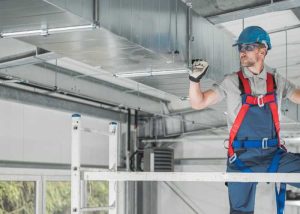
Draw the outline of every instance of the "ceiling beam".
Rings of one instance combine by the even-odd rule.
[[[285,31],[292,30],[298,28],[300,28],[300,24],[296,24],[298,25],[294,25],[281,28],[275,29],[267,32],[270,34],[277,33]]]
[[[31,65],[45,62],[46,61],[60,58],[61,57],[60,55],[53,52],[48,52],[40,54],[36,54],[38,53],[35,51],[16,56],[12,56],[6,59],[2,60],[0,58],[0,69],[3,69],[10,68],[18,66]]]
[[[261,6],[257,7],[244,9],[231,12],[213,16],[207,17],[205,18],[209,21],[214,24],[218,24],[230,21],[247,18],[250,17],[267,13],[291,9],[295,8],[300,7],[300,1],[298,0],[284,0],[286,1],[275,2]]]
[[[30,65],[25,68],[21,67],[14,67],[10,69],[8,73],[0,73],[4,77],[14,81],[20,82],[20,84],[25,84],[30,85],[33,89],[38,88],[47,89],[46,94],[61,94],[98,103],[103,103],[121,107],[127,109],[135,109],[150,113],[157,113],[161,112],[161,102],[165,102],[163,100],[152,97],[148,97],[141,93],[126,93],[126,88],[113,86],[112,84],[90,77],[79,77],[79,73],[58,67],[53,69],[48,63],[44,63],[40,65]]]
[[[21,88],[10,86],[4,85],[0,85],[0,99],[15,101],[15,102],[27,104],[34,105],[47,108],[70,112],[70,119],[72,112],[80,112],[87,115],[99,118],[111,119],[123,122],[127,120],[125,114],[120,111],[117,111],[112,108],[111,109],[107,108],[102,108],[101,105],[91,104],[79,99],[73,99],[65,95],[60,95],[62,96],[57,95],[53,96],[37,92],[37,90],[33,91],[30,91],[24,87],[19,87]]]

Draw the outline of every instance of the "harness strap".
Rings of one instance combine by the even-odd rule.
[[[280,141],[280,124],[278,112],[278,108],[276,103],[275,102],[271,102],[270,104],[269,102],[269,106],[271,110],[272,114],[273,120],[275,127],[278,140],[278,144],[279,148],[281,146]],[[273,93],[274,95],[274,87],[275,82],[273,78],[275,77],[270,73],[267,73],[267,92],[269,93]]]
[[[249,148],[260,148],[265,149],[271,147],[277,147],[278,145],[278,139],[268,139],[266,138],[262,140],[234,140],[232,145],[234,149]]]
[[[234,150],[232,144],[241,125],[245,116],[249,109],[249,105],[245,104],[243,104],[236,118],[230,131],[229,140],[228,152],[228,156],[230,157],[234,155]]]
[[[281,157],[282,154],[286,152],[280,148],[279,148],[275,154],[269,167],[267,171],[268,172],[273,173],[278,171],[278,168]]]
[[[261,104],[260,102],[269,104],[271,112],[272,112],[272,116],[275,127],[278,140],[278,146],[280,146],[280,138],[279,134],[280,128],[279,118],[278,114],[278,110],[276,102],[276,98],[274,94],[274,81],[273,76],[271,73],[267,73],[267,93],[271,93],[272,94],[268,94],[262,98],[263,101],[259,100],[257,97],[251,96],[251,92],[251,88],[249,82],[244,76],[242,71],[237,72],[240,81],[242,82],[244,91],[245,93],[250,95],[250,96],[247,96],[246,101],[242,106],[234,122],[230,131],[229,140],[228,152],[228,156],[231,157],[234,155],[234,150],[232,146],[234,140],[243,121],[245,117],[245,116],[249,109],[249,105],[257,105]]]
[[[268,103],[271,111],[274,124],[278,140],[278,147],[280,148],[281,144],[280,143],[280,135],[279,137],[280,127],[278,109],[276,101],[275,93],[274,89],[275,85],[274,77],[271,73],[267,73],[267,95],[262,97],[258,98],[251,96],[251,88],[249,83],[247,79],[243,75],[242,71],[237,72],[240,82],[242,82],[244,91],[240,92],[250,95],[246,97],[246,102],[244,102],[236,118],[230,131],[229,140],[228,154],[230,163],[234,163],[240,171],[245,172],[252,172],[252,170],[243,163],[237,156],[234,151],[233,144],[234,140],[243,121],[249,109],[250,105],[259,105],[260,107],[264,105],[264,103]],[[281,182],[279,193],[275,184],[275,190],[277,206],[277,214],[283,214],[285,205],[286,184]],[[273,158],[272,162],[268,169],[268,172],[277,172],[279,165],[280,158],[284,151],[281,149],[278,150]]]
[[[243,163],[245,162],[243,162],[237,157],[234,163],[235,165],[240,171],[248,173],[253,172],[253,170],[252,170]]]
[[[279,191],[278,192],[277,185],[276,183],[275,186],[275,191],[277,210],[277,214],[284,214],[285,203],[286,191],[286,183],[280,183],[279,187]],[[278,149],[274,156],[272,161],[267,171],[268,172],[276,172],[278,171],[279,163],[281,156],[285,151],[281,149]],[[253,172],[250,168],[245,165],[237,156],[234,162],[235,166],[241,171],[246,173],[250,173]]]
[[[245,101],[247,104],[254,105],[258,105],[262,103],[264,104],[274,102],[276,102],[276,99],[274,93],[270,94],[268,94],[260,98],[260,97],[253,96],[249,95],[247,96]]]
[[[280,124],[278,112],[278,108],[276,103],[274,102],[270,103],[269,102],[269,106],[271,111],[274,124],[275,127],[278,140],[278,144],[279,148],[281,146],[280,139]]]
[[[251,89],[250,85],[248,81],[244,76],[242,71],[237,72],[238,75],[240,80],[241,80],[244,88],[244,93],[247,94],[251,94]]]
[[[275,183],[275,192],[277,208],[277,214],[283,214],[284,212],[285,203],[286,187],[286,183],[280,183],[280,187],[278,192],[277,186]],[[269,167],[267,171],[273,173],[278,171],[279,164],[281,157],[282,154],[286,152],[285,151],[279,148],[274,156],[270,166]]]
[[[274,82],[273,75],[272,74],[267,72],[267,93],[273,93],[274,91]]]
[[[286,191],[286,183],[280,183],[280,189],[278,193],[277,186],[275,183],[275,191],[277,207],[277,214],[283,214],[284,212],[285,205]]]
[[[242,123],[245,116],[249,109],[249,105],[244,103],[241,108],[234,122],[230,131],[229,140],[228,150],[228,154],[229,158],[234,156],[233,155],[235,154],[232,145],[233,142]],[[244,77],[242,71],[238,71],[240,72],[237,72],[240,82],[241,81],[243,85],[243,89],[246,94],[251,94],[251,88],[249,82]]]

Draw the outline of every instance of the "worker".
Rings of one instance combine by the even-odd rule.
[[[288,99],[297,104],[300,104],[300,90],[281,76],[267,69],[264,63],[265,57],[272,48],[270,38],[267,32],[262,28],[258,26],[251,26],[244,29],[239,36],[237,42],[232,46],[237,46],[239,53],[241,70],[228,75],[219,84],[215,84],[212,88],[206,91],[202,91],[200,85],[200,81],[208,69],[208,62],[201,60],[194,60],[192,63],[192,70],[189,77],[190,81],[189,95],[192,108],[200,110],[217,103],[226,98],[227,104],[227,121],[230,132],[228,142],[228,151],[227,172],[280,172],[284,173],[293,172],[300,172],[300,156],[286,151],[280,138],[280,108],[283,99]],[[230,208],[230,214],[254,214],[255,195],[257,183],[251,182],[247,183],[239,182],[227,182],[229,196]],[[282,182],[278,188],[275,187],[277,207],[277,214],[282,214],[284,210],[285,194],[286,184]],[[300,184],[295,183],[290,185],[300,188]]]

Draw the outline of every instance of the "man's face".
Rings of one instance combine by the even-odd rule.
[[[251,67],[253,66],[258,62],[259,58],[259,48],[258,50],[259,45],[255,43],[256,44],[242,44],[238,46],[239,51],[240,55],[240,60],[242,68],[243,67]]]

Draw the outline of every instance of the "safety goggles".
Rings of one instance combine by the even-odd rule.
[[[261,45],[257,43],[252,43],[254,44],[239,44],[238,47],[239,52],[252,51],[256,48],[257,48]]]

